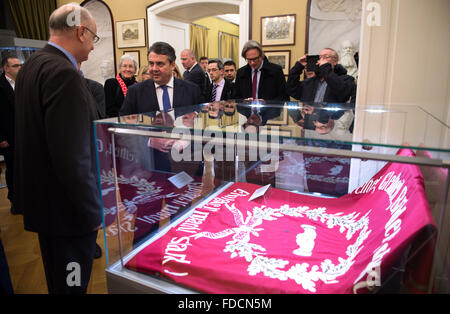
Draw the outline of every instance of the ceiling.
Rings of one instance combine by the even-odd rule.
[[[210,3],[194,4],[189,4],[182,6],[160,13],[159,16],[175,20],[186,23],[190,23],[199,19],[207,17],[220,15],[231,14],[239,14],[239,6],[229,4],[219,3],[214,3]]]

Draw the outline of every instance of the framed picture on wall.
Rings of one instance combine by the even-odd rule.
[[[265,56],[266,56],[269,61],[269,62],[280,65],[282,67],[284,75],[288,75],[289,73],[290,67],[290,63],[291,51],[289,50],[280,50],[278,51],[264,51]]]
[[[136,50],[133,50],[129,51],[125,51],[124,50],[123,55],[129,54],[127,55],[130,55],[136,60],[137,64],[136,74],[137,74],[140,68],[140,51]]]
[[[116,22],[116,30],[117,44],[118,48],[146,47],[145,21],[145,19],[137,19],[133,20],[122,21]]]
[[[272,46],[291,45],[295,45],[295,36],[296,14],[291,14],[289,15],[269,16],[261,17],[261,21],[260,25],[261,29],[261,44],[264,46]]]

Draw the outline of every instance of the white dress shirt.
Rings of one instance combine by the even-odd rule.
[[[214,101],[220,101],[221,99],[222,92],[225,84],[225,80],[223,77],[222,80],[217,84],[216,93],[216,97]],[[213,89],[215,84],[216,86],[216,83],[213,83]]]
[[[261,73],[261,70],[263,66],[264,62],[264,60],[263,60],[259,68],[255,70],[255,69],[252,68],[251,74],[252,82],[253,84],[253,80],[254,72],[257,71],[257,77],[256,94],[256,99],[259,99],[259,85]]]
[[[5,74],[5,77],[7,81],[8,81],[11,86],[14,91],[15,89],[15,80],[14,80],[11,78],[7,76],[9,75]]]
[[[156,94],[160,111],[164,111],[163,102],[163,89],[160,85],[155,82],[154,84],[155,86]],[[174,84],[174,80],[173,76],[172,76],[169,82],[166,84],[170,100],[171,109],[175,108],[173,106],[173,100]],[[168,112],[174,119],[174,114],[173,110],[172,110]]]

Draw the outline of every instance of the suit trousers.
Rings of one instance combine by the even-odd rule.
[[[49,294],[86,294],[87,288],[91,274],[96,245],[97,234],[98,230],[81,236],[51,236],[38,234],[40,246],[48,289]]]

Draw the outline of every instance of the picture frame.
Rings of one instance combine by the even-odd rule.
[[[291,51],[289,50],[278,50],[276,51],[264,51],[264,53],[268,60],[272,63],[277,64],[281,66],[283,70],[283,73],[286,77],[289,73],[289,71],[291,66],[290,62],[291,58]]]
[[[116,22],[116,28],[117,48],[123,48],[146,47],[146,36],[145,19],[137,19],[133,20],[120,21]]]
[[[296,18],[296,14],[286,14],[288,15],[269,16],[265,16],[261,17],[260,25],[261,45],[266,46],[274,46],[295,45]]]
[[[126,54],[130,55],[134,57],[137,63],[136,76],[140,68],[140,51],[138,50],[130,50],[128,51],[123,51],[123,55],[127,55]]]

